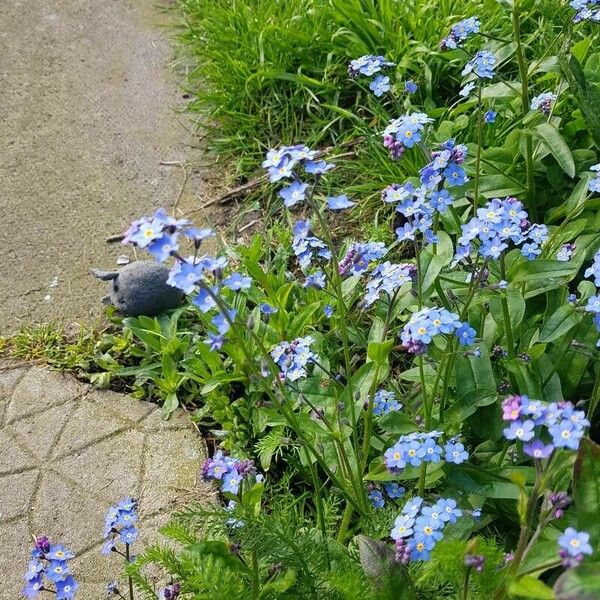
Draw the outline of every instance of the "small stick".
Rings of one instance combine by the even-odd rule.
[[[254,225],[260,222],[260,219],[254,219],[245,225],[240,228],[239,227],[238,233],[241,233],[246,230],[250,228]]]

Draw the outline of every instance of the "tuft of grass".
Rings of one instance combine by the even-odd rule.
[[[65,330],[61,325],[54,323],[24,326],[13,337],[0,337],[0,355],[7,358],[28,361],[43,361],[56,368],[65,370],[88,371],[92,362],[96,344],[101,337],[102,332],[94,329],[86,329],[82,328],[75,331]]]
[[[178,37],[180,44],[180,66],[187,71],[187,91],[193,96],[188,108],[206,130],[212,151],[235,160],[238,174],[246,175],[259,164],[265,149],[282,143],[291,144],[300,140],[312,146],[335,144],[356,134],[356,113],[364,102],[375,107],[368,92],[362,91],[347,75],[347,65],[350,59],[363,54],[383,54],[398,63],[398,83],[409,77],[418,79],[427,94],[442,93],[435,86],[442,73],[447,70],[447,59],[433,66],[425,66],[422,59],[413,62],[413,57],[424,50],[435,52],[443,29],[464,11],[464,3],[453,0],[181,0],[179,6],[183,19]]]

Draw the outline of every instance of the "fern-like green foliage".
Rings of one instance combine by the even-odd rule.
[[[382,590],[366,576],[356,556],[332,538],[323,539],[322,532],[307,522],[290,494],[286,502],[279,502],[271,513],[255,516],[231,512],[194,507],[176,514],[173,522],[161,530],[164,535],[181,546],[176,552],[171,547],[151,546],[128,569],[143,600],[157,598],[151,573],[162,571],[165,583],[176,581],[181,582],[183,598],[226,600],[288,599],[301,600],[380,600],[393,597],[388,590]],[[233,527],[226,522],[231,519],[243,521],[243,525]]]

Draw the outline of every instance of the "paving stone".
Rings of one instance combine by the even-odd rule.
[[[139,423],[145,416],[157,409],[156,405],[146,402],[142,402],[131,397],[107,390],[103,391],[93,390],[87,395],[87,400],[96,404],[106,411],[110,411],[120,419],[124,419],[130,422]]]
[[[128,430],[108,439],[97,442],[70,455],[59,459],[53,463],[55,469],[69,479],[76,481],[78,485],[86,489],[94,490],[95,494],[100,495],[109,502],[113,499],[118,499],[130,495],[137,495],[139,491],[139,482],[142,469],[142,457],[144,442],[144,436],[141,432]]]
[[[20,380],[12,392],[5,416],[5,422],[9,424],[23,417],[32,415],[38,412],[41,405],[45,408],[62,404],[80,395],[82,390],[80,384],[75,380],[64,375],[39,368],[32,368]]]
[[[198,450],[191,443],[196,434],[190,429],[182,429],[148,434],[140,508],[146,514],[154,514],[160,510],[170,512],[178,497],[188,496],[195,488],[200,469],[201,456]],[[182,460],[178,465],[168,464],[164,457],[173,456],[174,452],[182,451],[186,454],[181,456]]]
[[[53,456],[56,457],[75,452],[97,441],[108,437],[126,428],[127,421],[116,416],[111,411],[104,408],[100,402],[93,402],[87,396],[79,402],[69,420],[68,426],[61,435],[59,440],[53,449]],[[89,427],[92,422],[94,427]]]
[[[0,488],[0,521],[2,522],[13,519],[19,516],[24,516],[28,514],[29,508],[37,485],[39,474],[38,469],[16,474],[3,476]]]
[[[8,428],[0,429],[0,475],[4,473],[19,471],[35,467],[38,463],[36,457],[31,453],[24,450],[16,440],[17,436]]]
[[[29,541],[29,529],[25,518],[14,522],[0,523],[0,543],[4,551],[3,554],[0,571],[2,575],[2,584],[0,587],[0,600],[14,600],[21,597],[19,593],[24,586],[23,576],[27,567],[30,551],[27,544],[23,543],[23,539]]]
[[[192,501],[210,497],[211,488],[197,479],[206,451],[204,443],[183,412],[176,412],[169,421],[162,420],[159,407],[111,392],[90,391],[73,379],[54,372],[32,368],[18,378],[0,371],[0,380],[5,390],[14,387],[9,399],[10,415],[0,429],[0,524],[0,546],[9,558],[7,567],[0,559],[3,583],[0,587],[0,600],[15,599],[16,590],[20,590],[33,535],[48,535],[52,541],[64,544],[78,555],[71,566],[81,586],[77,596],[83,600],[101,600],[106,581],[118,578],[122,565],[117,555],[105,557],[100,554],[104,516],[109,506],[130,495],[139,497],[141,535],[135,544],[135,553],[140,553],[147,544],[165,540],[156,530],[168,522],[172,510]]]
[[[53,448],[61,435],[69,417],[75,407],[70,404],[53,407],[20,420],[11,427],[21,442],[27,445],[30,450],[42,461],[49,458]]]
[[[0,371],[0,425],[4,424],[4,418],[10,397],[19,380],[24,376],[27,371],[25,368],[7,368],[3,371]]]

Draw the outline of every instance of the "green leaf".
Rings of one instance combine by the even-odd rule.
[[[530,598],[536,600],[554,600],[555,596],[553,590],[541,581],[531,576],[525,576],[513,581],[512,581],[509,587],[509,592],[513,597],[522,598]]]
[[[555,311],[541,329],[539,337],[539,342],[546,343],[553,341],[563,336],[579,323],[583,316],[570,304],[565,304]]]
[[[528,282],[557,279],[563,277],[572,277],[577,271],[577,267],[565,262],[546,259],[539,259],[532,261],[528,261],[519,265],[512,274],[510,278],[512,282],[517,282],[521,281]]]
[[[563,52],[559,56],[559,61],[563,74],[569,83],[570,90],[578,104],[588,127],[589,132],[594,140],[596,145],[600,148],[600,89],[588,82],[580,63],[574,56],[569,56]]]
[[[297,580],[297,572],[293,569],[288,569],[279,575],[274,579],[264,585],[258,598],[268,597],[271,592],[282,593],[287,591],[294,586]]]
[[[224,562],[228,569],[239,572],[251,573],[250,569],[243,564],[236,556],[231,553],[229,545],[224,542],[213,540],[207,540],[192,545],[185,549],[185,553],[192,556],[199,557],[212,556]]]
[[[586,563],[574,568],[566,570],[557,580],[554,585],[554,589],[556,600],[598,600],[600,597],[600,563]]]
[[[396,342],[392,339],[381,342],[369,342],[367,350],[367,355],[369,360],[381,364],[386,362],[389,354],[395,343]]]
[[[168,419],[171,414],[176,410],[179,405],[179,402],[176,393],[170,393],[165,399],[162,408],[162,412],[164,420]]]
[[[519,290],[515,289],[508,289],[505,291],[511,325],[514,331],[520,324],[524,315],[526,306],[525,301]],[[495,322],[504,327],[504,321],[502,309],[502,300],[500,295],[495,295],[489,302],[491,315]]]
[[[587,438],[583,438],[580,443],[574,467],[573,478],[573,498],[575,507],[574,514],[577,524],[577,531],[585,531],[590,534],[592,547],[597,548],[600,540],[600,446]]]
[[[570,150],[567,144],[555,126],[550,123],[542,123],[535,127],[535,130],[549,151],[554,157],[565,173],[572,178],[575,176],[576,172],[574,160]]]

